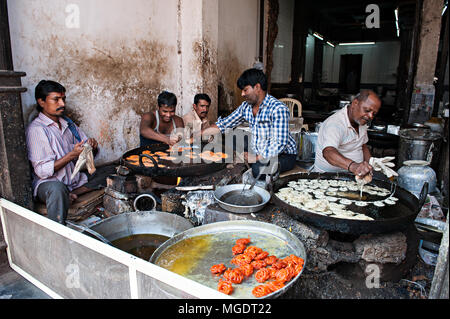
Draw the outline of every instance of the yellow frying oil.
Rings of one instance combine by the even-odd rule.
[[[204,235],[185,239],[179,242],[170,247],[163,252],[156,261],[156,264],[164,268],[183,276],[187,275],[196,266],[198,261],[202,259],[205,254],[207,254],[211,246],[212,235]]]

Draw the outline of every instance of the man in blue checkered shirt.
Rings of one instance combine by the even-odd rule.
[[[252,138],[251,149],[255,156],[252,167],[253,176],[256,178],[264,167],[271,167],[267,173],[273,173],[272,165],[280,165],[279,173],[291,170],[295,165],[297,150],[296,142],[289,132],[289,123],[290,115],[288,107],[272,96],[267,93],[267,78],[263,71],[256,69],[250,69],[245,71],[237,81],[237,85],[242,91],[242,96],[245,100],[232,114],[225,118],[219,118],[217,122],[212,125],[212,129],[219,130],[223,134],[228,134],[230,129],[233,129],[245,121],[249,123]],[[244,159],[248,162],[250,157],[247,151],[244,154]],[[211,128],[202,133],[205,134],[212,134]]]

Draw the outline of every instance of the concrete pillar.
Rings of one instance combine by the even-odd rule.
[[[217,99],[218,91],[217,87],[218,83],[217,58],[218,44],[218,21],[219,9],[218,0],[178,0],[178,67],[177,71],[178,75],[178,92],[180,92],[180,107],[178,111],[182,116],[190,111],[195,94],[200,93],[206,93],[210,96],[212,100],[209,117],[214,121],[217,117],[217,112],[218,106]]]
[[[427,121],[431,116],[434,103],[434,87],[433,83],[436,67],[439,44],[439,39],[441,28],[441,17],[443,6],[443,0],[423,0],[422,13],[419,41],[419,48],[414,86],[411,103],[411,107],[408,122],[410,123]]]
[[[25,92],[26,88],[21,87],[20,77],[26,74],[22,72],[4,71],[0,71],[0,196],[21,206],[29,209],[33,209],[30,167],[27,154],[25,134],[21,98],[21,93]]]

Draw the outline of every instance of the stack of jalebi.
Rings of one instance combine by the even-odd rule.
[[[234,289],[232,284],[240,284],[247,278],[253,275],[256,281],[262,284],[257,286],[252,290],[252,294],[258,298],[265,296],[282,288],[302,271],[304,264],[304,260],[297,256],[293,255],[280,259],[272,255],[260,248],[255,246],[246,246],[251,242],[250,238],[241,238],[236,241],[236,245],[232,249],[233,257],[230,262],[238,267],[233,269],[228,267],[228,270],[224,264],[215,265],[211,267],[211,272],[215,275],[219,276],[223,274],[224,280],[220,279],[218,286],[218,291],[229,295],[233,293]]]

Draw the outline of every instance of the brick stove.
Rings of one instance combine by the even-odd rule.
[[[192,214],[186,215],[185,199],[188,191],[176,189],[174,185],[157,183],[154,178],[129,174],[124,176],[119,174],[108,178],[108,186],[105,196],[105,204],[110,201],[110,206],[123,211],[133,210],[132,201],[140,194],[151,193],[161,197],[157,209],[189,218],[195,226],[229,220],[253,220],[275,224],[292,232],[304,243],[308,254],[308,262],[302,279],[286,294],[286,298],[354,298],[360,296],[364,298],[404,298],[397,286],[399,281],[407,276],[418,262],[419,236],[414,224],[402,231],[383,234],[369,234],[354,236],[330,232],[295,220],[280,208],[270,203],[259,212],[251,214],[239,214],[228,212],[215,203],[207,206],[201,219]],[[225,169],[206,176],[186,177],[181,180],[179,187],[194,190],[198,187],[216,185],[220,183],[241,183],[246,167],[242,164],[230,165]],[[366,284],[369,276],[374,275],[374,269],[378,272],[381,289],[369,289]]]

